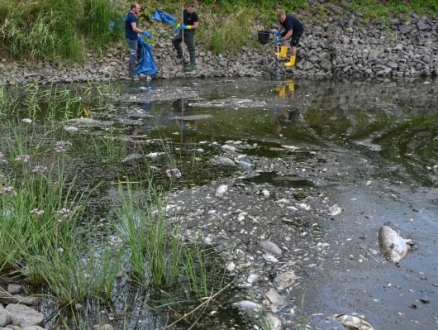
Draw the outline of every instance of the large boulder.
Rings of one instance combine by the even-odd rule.
[[[26,327],[38,325],[41,325],[44,319],[44,315],[31,308],[24,305],[18,304],[10,304],[6,306],[6,310],[11,314],[12,324],[18,326],[22,327]]]

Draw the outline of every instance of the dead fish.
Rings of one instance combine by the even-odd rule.
[[[278,262],[278,259],[277,259],[273,256],[270,254],[263,254],[262,257],[266,260],[270,262]]]
[[[70,125],[79,125],[96,126],[107,125],[111,123],[99,121],[94,119],[81,117],[82,118],[75,118],[67,120],[66,123]]]
[[[262,307],[258,304],[251,301],[248,301],[244,300],[232,304],[233,306],[245,309],[259,310]]]
[[[213,116],[208,114],[199,114],[199,115],[181,116],[174,116],[173,119],[180,120],[190,121],[199,120],[209,119],[213,118]]]
[[[307,211],[311,209],[312,208],[308,205],[303,203],[301,203],[297,205],[302,209]]]
[[[227,270],[232,271],[236,268],[236,266],[234,262],[230,262],[226,267]]]
[[[233,152],[236,151],[236,148],[232,146],[228,145],[224,145],[220,148],[225,151],[229,151]]]
[[[73,126],[67,126],[63,128],[68,132],[72,133],[73,132],[77,132],[78,130],[78,128]]]
[[[166,154],[163,152],[152,152],[146,155],[146,157],[153,159],[155,159],[159,157],[160,156]]]
[[[259,278],[259,275],[255,274],[252,274],[248,276],[247,281],[247,282],[252,284],[253,283]]]
[[[396,262],[400,262],[406,255],[409,248],[409,246],[406,239],[402,238],[399,234],[388,226],[382,226],[379,231],[378,238],[380,248],[382,252],[388,261]]]
[[[281,250],[275,243],[265,240],[261,241],[259,241],[258,244],[262,249],[277,255],[280,256],[282,255],[282,251]]]
[[[349,329],[356,330],[375,330],[373,326],[361,318],[359,317],[346,314],[336,314],[335,313],[334,318],[340,322],[341,324]]]
[[[140,159],[144,158],[143,157],[143,156],[139,154],[131,154],[129,155],[122,160],[123,163],[132,161]]]
[[[216,190],[216,191],[215,195],[218,196],[223,196],[224,193],[228,190],[228,186],[226,185],[220,185]]]
[[[332,205],[334,206],[329,207],[329,215],[334,216],[339,214],[343,211],[342,210],[337,204]]]

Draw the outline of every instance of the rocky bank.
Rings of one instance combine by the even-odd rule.
[[[174,58],[174,52],[171,42],[173,32],[154,20],[150,29],[155,37],[152,45],[158,69],[156,78],[161,79],[192,77],[218,77],[245,76],[254,77],[270,74],[293,76],[318,76],[325,77],[338,76],[367,77],[376,78],[381,77],[438,76],[438,18],[421,16],[413,14],[404,17],[395,15],[390,19],[389,23],[376,19],[365,21],[360,12],[351,12],[327,0],[309,0],[309,7],[304,11],[294,14],[304,24],[305,32],[301,40],[295,68],[285,69],[281,63],[276,63],[274,54],[276,46],[272,33],[268,43],[255,48],[245,46],[236,54],[225,53],[220,55],[207,50],[202,40],[196,39],[197,47],[197,71],[189,73],[183,73],[183,62]],[[96,58],[95,54],[88,54],[84,64],[76,63],[68,67],[64,64],[49,62],[26,63],[8,62],[4,59],[0,62],[0,84],[12,85],[37,81],[42,84],[81,82],[107,82],[111,80],[128,80],[127,71],[128,52],[126,43],[120,42],[103,56]],[[257,41],[257,31],[276,28],[275,23],[271,27],[255,26],[252,39]]]

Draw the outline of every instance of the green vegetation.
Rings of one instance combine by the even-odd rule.
[[[127,292],[142,292],[155,289],[173,292],[166,302],[158,299],[153,307],[157,309],[172,305],[173,310],[185,308],[184,303],[191,304],[213,292],[217,292],[226,285],[221,263],[212,251],[193,243],[187,244],[179,233],[179,219],[166,210],[166,193],[181,176],[177,166],[181,165],[167,144],[162,143],[163,165],[168,169],[162,177],[167,185],[158,185],[156,172],[141,170],[140,182],[131,183],[126,171],[122,180],[116,176],[113,182],[116,186],[110,205],[106,205],[104,224],[95,222],[92,200],[105,183],[96,179],[81,182],[80,170],[74,167],[76,156],[84,164],[87,151],[99,167],[107,166],[109,173],[115,163],[119,167],[127,145],[113,135],[106,139],[99,136],[89,144],[91,133],[86,129],[85,136],[70,135],[60,128],[66,125],[65,120],[86,115],[98,116],[96,108],[102,107],[104,97],[114,91],[85,86],[77,89],[40,88],[37,84],[29,84],[15,92],[0,88],[0,131],[5,132],[0,139],[0,281],[13,275],[15,281],[28,280],[35,287],[45,287],[40,298],[57,304],[66,311],[80,304],[90,307],[96,304],[110,305]],[[89,150],[76,145],[77,141],[85,137]],[[147,168],[158,166],[143,154]],[[22,123],[19,118],[32,118],[32,123]],[[84,321],[80,315],[74,315],[73,319],[80,323]],[[89,167],[85,167],[87,171],[94,171]]]
[[[130,1],[86,0],[41,0],[18,2],[11,0],[2,0],[0,6],[0,55],[22,61],[27,60],[80,61],[84,59],[87,52],[97,54],[102,53],[116,42],[124,40],[124,29],[123,18],[129,10]],[[264,0],[260,1],[240,0],[206,0],[198,2],[197,10],[201,20],[198,37],[206,42],[208,48],[216,53],[221,53],[227,50],[231,52],[239,51],[243,45],[256,40],[256,30],[262,26],[267,26],[276,21],[276,12],[273,7],[278,3],[286,12],[296,12],[303,9],[313,13],[306,0],[289,1]],[[412,11],[421,14],[438,14],[438,3],[434,0],[415,0],[407,1],[389,0],[385,1],[373,0],[354,0],[350,1],[332,0],[346,9],[361,12],[366,20],[377,18],[386,20],[394,14],[405,14]],[[154,25],[150,23],[152,13],[160,8],[180,19],[183,2],[165,0],[140,3],[143,7],[140,19],[140,27],[146,27],[154,33]],[[323,5],[315,5],[320,18],[325,16]],[[169,28],[169,36],[174,29]]]

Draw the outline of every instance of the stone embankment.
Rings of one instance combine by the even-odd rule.
[[[171,42],[171,29],[164,29],[161,23],[153,22],[151,29],[155,38],[152,44],[158,69],[156,78],[215,77],[249,76],[254,77],[270,73],[293,76],[313,76],[324,77],[339,76],[379,78],[378,77],[438,76],[438,18],[425,17],[414,14],[403,17],[394,15],[387,24],[383,20],[374,19],[368,22],[364,20],[360,12],[350,12],[326,0],[309,0],[309,9],[295,14],[304,23],[305,29],[298,53],[296,67],[285,70],[282,64],[273,63],[276,45],[272,34],[268,43],[259,47],[243,47],[238,54],[214,54],[206,49],[202,41],[197,40],[197,71],[184,74],[182,61],[174,58],[175,54]],[[98,58],[93,54],[88,54],[87,61],[83,64],[74,64],[68,67],[61,63],[45,62],[31,63],[0,62],[0,84],[12,85],[37,81],[43,84],[79,82],[106,82],[112,80],[127,79],[127,58],[128,52],[126,43],[121,42],[104,56]],[[252,39],[257,40],[257,28]],[[185,55],[187,62],[188,58],[187,51]]]

